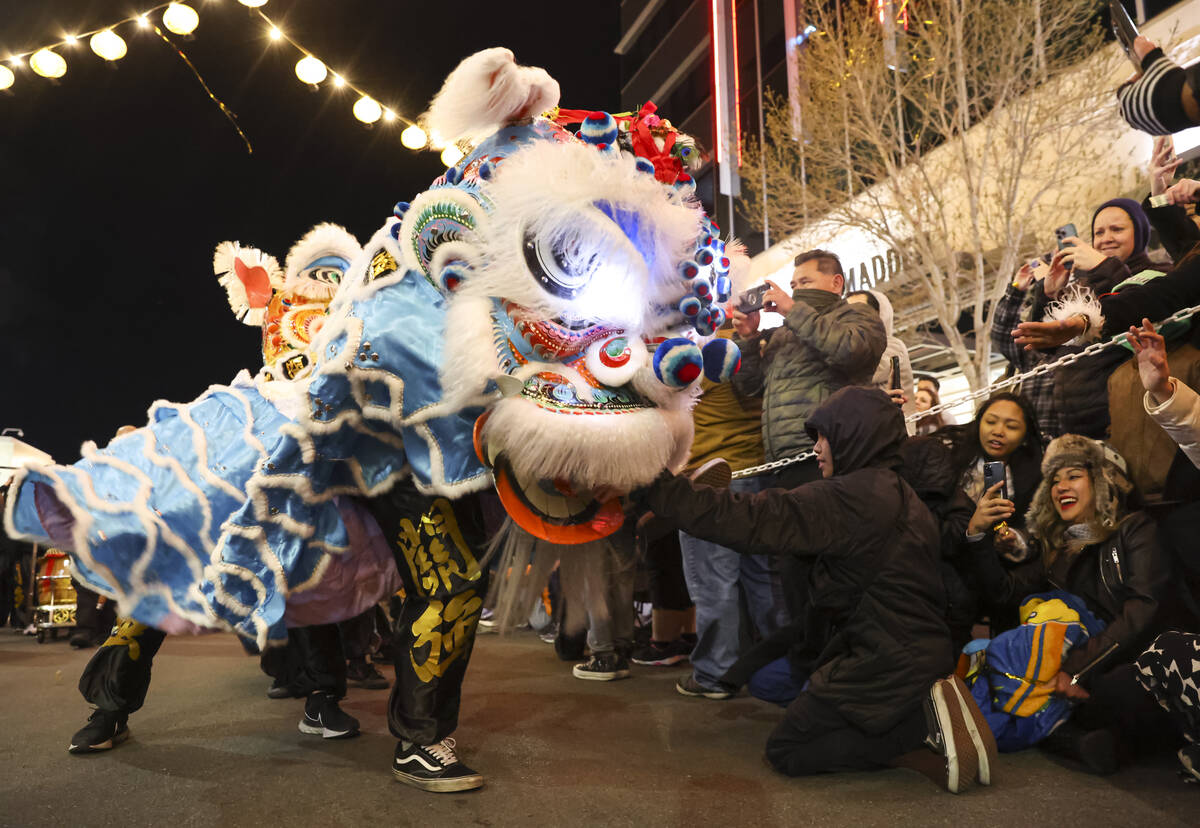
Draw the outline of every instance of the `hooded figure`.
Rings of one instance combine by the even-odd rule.
[[[847,296],[847,302],[853,302],[855,297],[861,295],[869,298],[865,301],[878,313],[887,335],[886,346],[870,384],[886,392],[892,387],[892,359],[896,357],[899,361],[899,387],[905,391],[907,400],[900,409],[906,418],[917,413],[916,400],[914,391],[915,383],[907,346],[894,333],[894,309],[886,294],[881,291],[873,289],[853,292]],[[916,431],[916,422],[908,425],[908,432],[913,435]]]
[[[902,414],[888,396],[877,389],[850,386],[835,393],[819,407],[805,425],[811,438],[828,441],[828,454],[821,454],[824,478],[792,489],[742,495],[694,485],[684,477],[664,478],[638,495],[652,512],[690,534],[742,552],[801,557],[811,560],[806,618],[797,626],[789,658],[796,686],[805,685],[766,744],[767,757],[777,769],[792,776],[838,769],[881,767],[901,754],[919,747],[927,732],[921,705],[933,683],[953,669],[942,582],[938,573],[939,533],[932,515],[899,474],[899,447],[906,437]]]

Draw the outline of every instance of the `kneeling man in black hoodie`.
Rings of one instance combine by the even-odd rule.
[[[902,766],[916,768],[956,794],[973,782],[990,785],[997,751],[990,731],[961,680],[948,676],[954,662],[938,568],[939,534],[933,516],[899,474],[899,446],[907,437],[900,409],[880,390],[848,386],[828,398],[805,424],[818,456],[822,479],[788,490],[772,490],[746,495],[694,485],[684,477],[664,478],[633,495],[633,500],[687,533],[741,552],[811,558],[806,616],[789,655],[793,676],[804,685],[767,741],[766,757],[777,770],[789,775]]]

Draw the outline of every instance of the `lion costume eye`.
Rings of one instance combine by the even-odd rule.
[[[543,289],[561,298],[575,299],[599,269],[600,261],[595,255],[587,256],[563,247],[526,231],[523,248],[526,265]]]

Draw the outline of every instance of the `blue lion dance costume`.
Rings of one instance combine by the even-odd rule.
[[[616,500],[598,501],[591,492],[626,491],[684,465],[692,438],[690,411],[701,374],[722,382],[736,372],[740,356],[729,341],[709,338],[725,319],[717,303],[730,297],[729,261],[717,227],[700,208],[688,169],[698,159],[695,147],[648,106],[627,116],[557,110],[558,84],[541,69],[518,66],[506,49],[489,49],[460,63],[432,103],[426,121],[435,139],[465,149],[462,159],[386,221],[350,265],[302,365],[289,382],[244,374],[186,404],[156,403],[147,424],[100,448],[87,443],[74,466],[31,466],[16,476],[4,519],[9,534],[70,549],[80,581],[119,602],[123,615],[169,633],[229,628],[261,647],[282,641],[287,629],[355,616],[394,586],[397,568],[409,591],[413,683],[465,666],[483,598],[479,565],[482,537],[459,507],[495,484],[520,544],[583,548],[616,530],[623,520]],[[454,716],[435,727],[440,739]]]

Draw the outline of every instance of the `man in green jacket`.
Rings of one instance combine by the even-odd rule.
[[[879,316],[866,306],[849,304],[842,299],[846,279],[839,258],[832,253],[818,248],[797,255],[789,294],[772,282],[764,297],[764,311],[783,315],[783,324],[776,329],[759,332],[760,312],[745,314],[733,310],[732,317],[742,355],[741,368],[732,381],[741,397],[763,396],[762,430],[765,459],[772,462],[812,450],[814,444],[803,428],[806,420],[824,400],[843,387],[869,384],[886,346],[888,337]],[[775,485],[789,489],[820,477],[815,459],[783,467],[776,475]]]

